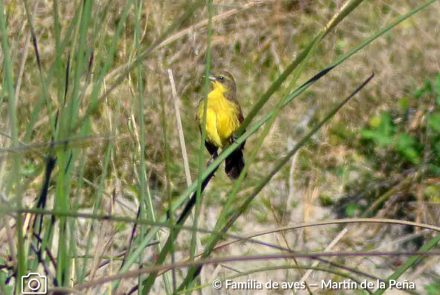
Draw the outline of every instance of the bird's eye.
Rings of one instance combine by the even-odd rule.
[[[219,76],[218,79],[220,81],[224,81],[225,80],[224,76]]]

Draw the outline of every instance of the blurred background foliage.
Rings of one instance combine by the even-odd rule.
[[[231,232],[242,233],[285,225],[344,217],[376,217],[400,219],[438,225],[440,200],[440,143],[439,4],[435,3],[401,24],[362,50],[322,79],[282,111],[272,128],[238,196],[245,197],[288,150],[339,102],[346,97],[373,71],[376,75],[373,82],[335,116],[292,160],[291,164],[279,171]],[[86,159],[83,177],[84,187],[72,182],[71,204],[87,211],[94,205],[97,183],[104,180],[104,202],[111,203],[112,194],[118,201],[113,213],[135,217],[139,195],[136,170],[140,160],[138,144],[135,128],[143,123],[148,186],[158,214],[164,213],[168,205],[164,197],[168,188],[172,196],[177,196],[187,187],[176,125],[168,70],[173,70],[192,178],[196,180],[200,135],[195,119],[195,108],[203,93],[203,76],[207,47],[207,7],[199,10],[181,26],[182,34],[176,32],[142,64],[142,78],[133,70],[123,83],[105,99],[91,121],[91,134],[130,135],[128,139],[116,143],[111,155],[111,167],[103,180],[103,166],[108,145],[93,141],[82,150]],[[340,8],[345,1],[274,0],[270,1],[227,1],[214,1],[212,52],[213,68],[227,69],[233,74],[238,86],[238,98],[245,115],[274,81]],[[366,1],[339,25],[317,48],[301,75],[298,86],[384,26],[420,4],[420,0],[386,1]],[[429,233],[411,228],[396,229],[386,226],[360,225],[337,249],[345,251],[385,247],[404,234],[409,240],[387,249],[418,248]],[[187,1],[144,1],[141,20],[141,46],[146,49],[188,5]],[[123,9],[122,1],[97,1],[94,12],[95,27],[104,27],[93,37],[93,26],[89,28],[87,46],[98,50],[104,62]],[[23,138],[33,110],[42,92],[35,53],[27,56],[17,107],[19,137]],[[51,72],[56,54],[52,1],[39,1],[34,14],[34,28],[38,43],[43,73]],[[12,60],[18,60],[25,45],[28,28],[24,9],[20,1],[5,1]],[[44,106],[31,135],[31,143],[50,142],[49,118],[60,105],[66,73],[57,71],[48,87],[52,113]],[[105,79],[104,88],[111,84],[121,69],[135,58],[134,17],[128,17],[113,57],[113,67]],[[224,172],[219,170],[206,192],[202,225],[211,228],[231,186]],[[291,248],[298,250],[323,249],[340,229],[330,227],[286,234]],[[44,177],[44,157],[28,153],[23,156],[22,172],[28,184],[24,194],[29,205],[39,193]],[[59,1],[61,35],[65,34],[77,10],[78,1]],[[89,78],[83,77],[81,82],[85,89],[79,107],[82,114],[90,103],[88,82],[97,78],[101,64],[94,63]],[[381,275],[399,263],[395,261],[390,266],[375,257],[373,264],[365,263],[362,268]],[[114,249],[122,249],[131,228],[121,225],[115,229]],[[137,122],[139,79],[144,82],[144,122]],[[288,87],[288,80],[261,111],[259,118],[276,105]],[[421,266],[424,282],[439,277],[440,271],[427,262]],[[8,131],[8,107],[1,107],[0,129]],[[260,133],[247,140],[246,151],[250,154]],[[63,53],[63,63],[76,60],[67,51]],[[167,167],[165,141],[172,160]],[[49,195],[55,193],[56,181],[51,181]],[[8,146],[8,137],[2,136],[2,145]],[[229,254],[241,253],[239,248],[230,250]],[[3,94],[0,102],[5,106],[7,99]],[[21,65],[14,61],[14,73]],[[87,229],[79,225],[79,229],[83,234]],[[72,39],[66,48],[74,47]],[[358,267],[363,260],[355,258]],[[165,110],[161,109],[163,99]]]

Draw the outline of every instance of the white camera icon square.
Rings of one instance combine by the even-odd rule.
[[[24,276],[22,276],[21,280],[22,294],[47,294],[47,280],[46,276],[42,276],[38,273],[29,273],[28,275]]]

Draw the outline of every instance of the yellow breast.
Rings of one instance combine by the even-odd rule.
[[[221,89],[215,89],[209,93],[207,100],[208,104],[207,108],[206,129],[206,140],[211,143],[220,148],[222,148],[228,144],[229,137],[240,127],[239,115],[240,111],[237,105],[225,98]],[[198,108],[197,115],[199,125],[203,125],[203,118],[204,104],[200,103]]]

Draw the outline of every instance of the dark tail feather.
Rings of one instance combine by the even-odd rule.
[[[243,152],[241,149],[236,149],[232,154],[228,156],[225,161],[225,171],[229,178],[233,180],[237,179],[239,176],[245,165],[244,159]]]

